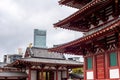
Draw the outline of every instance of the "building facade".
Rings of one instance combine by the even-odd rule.
[[[4,55],[4,63],[11,63],[18,59],[22,58],[22,54],[6,54],[8,55]]]
[[[46,31],[44,30],[34,29],[34,47],[46,48]]]
[[[44,48],[32,47],[31,48],[27,48],[25,54],[25,58],[24,58],[17,60],[11,64],[10,64],[7,66],[16,67],[22,69],[21,71],[22,71],[26,72],[28,76],[27,79],[28,80],[65,80],[69,78],[69,71],[67,70],[74,68],[83,67],[83,63],[81,62],[79,62],[71,60],[66,60],[63,55],[64,54],[57,54],[52,52],[48,52],[48,49]]]
[[[73,54],[82,55],[84,56],[84,80],[119,80],[120,78],[120,0],[62,0],[58,3],[65,5],[79,9],[78,11],[61,21],[53,25],[56,27],[60,27],[66,29],[84,32],[84,36],[83,37],[65,44],[59,46],[55,48],[50,49],[50,51],[61,53]]]

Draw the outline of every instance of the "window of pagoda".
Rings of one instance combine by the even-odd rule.
[[[93,61],[92,57],[87,57],[87,70],[92,70],[93,68]]]
[[[109,60],[110,58],[109,62],[110,61],[109,63],[110,67],[113,67],[118,65],[118,60],[117,62],[118,58],[116,57],[118,57],[116,52],[111,52],[109,55]]]
[[[120,71],[119,70],[119,65],[118,67],[119,63],[119,58],[118,60],[119,56],[118,58],[118,52],[115,50],[111,51],[110,50],[108,57],[108,61],[109,69],[108,67],[109,73],[109,78],[113,79],[118,78],[119,78]],[[114,74],[114,75],[113,76],[113,74]]]

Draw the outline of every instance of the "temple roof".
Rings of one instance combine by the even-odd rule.
[[[27,49],[25,54],[29,54],[30,56],[34,58],[34,57],[39,58],[52,59],[65,59],[64,55],[59,53],[58,54],[50,52],[47,51],[49,50],[45,48],[41,48],[33,47],[31,48],[27,48]]]
[[[93,0],[62,0],[58,2],[60,3],[59,4],[68,6],[80,9],[82,7],[91,1]]]
[[[94,39],[99,37],[103,35],[104,36],[108,34],[109,33],[114,33],[112,32],[116,31],[120,29],[116,29],[120,26],[120,18],[117,19],[117,20],[110,22],[109,23],[104,25],[105,27],[98,31],[89,35],[83,37],[78,39],[64,44],[54,48],[49,49],[49,51],[54,52],[62,53],[75,54],[73,53],[77,52],[78,48],[73,48],[79,44],[79,49],[80,47],[80,45],[86,42]],[[82,55],[83,53],[78,52]],[[73,51],[70,50],[71,48],[72,50]]]
[[[19,60],[18,60],[14,62],[11,64],[9,65],[18,65],[19,64],[24,65],[28,64],[33,65],[44,65],[42,64],[47,65],[64,65],[68,66],[66,65],[73,66],[81,66],[84,64],[81,62],[70,60],[62,60],[52,59],[38,58],[24,58]]]
[[[34,47],[30,48],[27,48],[26,53],[25,52],[26,57],[21,59],[19,59],[12,63],[7,65],[7,66],[12,67],[16,67],[20,68],[21,67],[25,67],[33,65],[35,66],[39,65],[39,66],[43,65],[52,66],[67,66],[76,67],[77,66],[78,67],[83,66],[83,63],[81,62],[70,60],[66,60],[64,56],[62,55],[64,54],[58,53],[48,52],[48,49],[43,48],[39,48]]]
[[[71,23],[77,20],[85,19],[84,18],[85,16],[94,12],[94,11],[99,9],[99,7],[100,9],[102,5],[102,7],[106,5],[108,5],[104,3],[108,3],[112,0],[94,0],[92,1],[86,5],[76,12],[63,20],[60,21],[54,24],[54,27],[58,27],[72,30],[79,31],[84,31],[82,32],[86,31],[78,27],[71,26]]]

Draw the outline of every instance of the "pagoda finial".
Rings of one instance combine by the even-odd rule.
[[[30,43],[29,46],[29,48],[32,48],[32,43]]]

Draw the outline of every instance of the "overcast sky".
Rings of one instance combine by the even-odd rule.
[[[81,36],[82,34],[78,32],[74,32],[69,30],[60,29],[60,28],[55,29],[53,26],[53,24],[65,18],[76,11],[76,9],[67,7],[66,6],[62,6],[58,4],[58,0],[0,0],[0,55],[1,53],[0,59],[1,61],[4,54],[13,54],[17,53],[17,49],[20,48],[24,49],[22,50],[24,51],[29,44],[29,43],[33,43],[33,29],[36,29],[47,30],[47,45],[48,47],[52,47],[53,44],[60,44],[68,42],[77,38]]]

